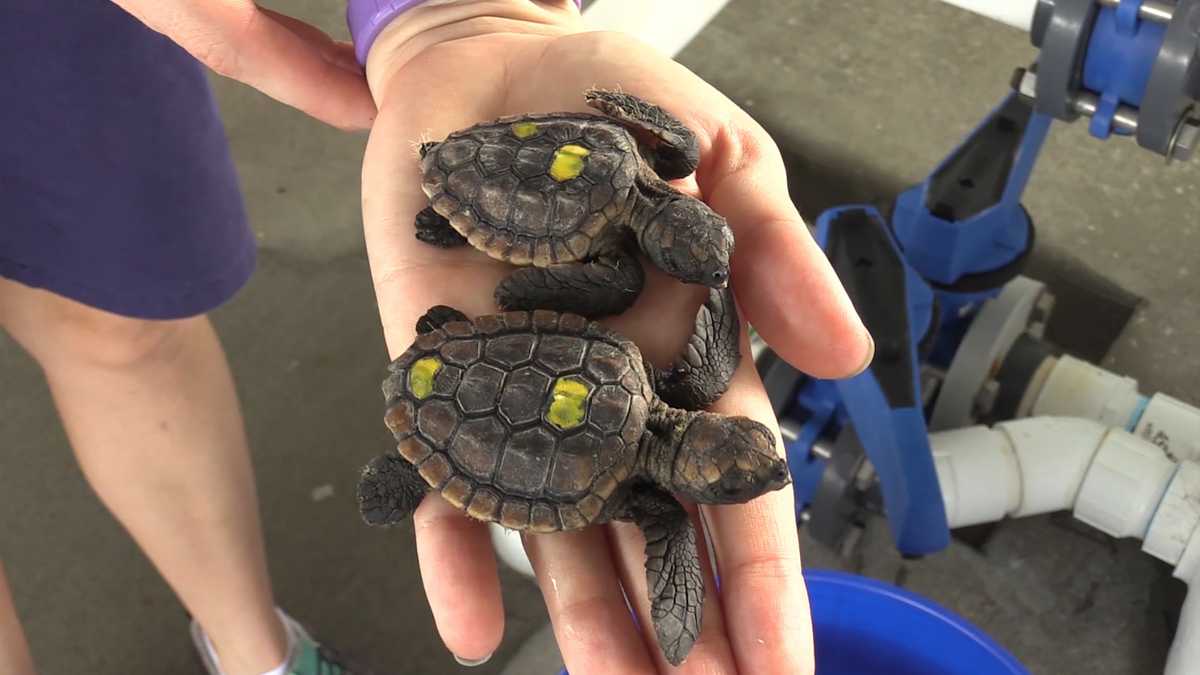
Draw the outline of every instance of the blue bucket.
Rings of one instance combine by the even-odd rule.
[[[816,675],[1030,675],[1011,654],[980,630],[956,614],[922,597],[892,585],[855,575],[825,570],[806,570],[804,574],[809,596],[814,628]],[[564,668],[559,675],[569,675]]]
[[[1006,650],[966,620],[922,597],[891,585],[863,577],[834,571],[805,571],[813,618],[817,675],[1029,675],[1027,670]]]

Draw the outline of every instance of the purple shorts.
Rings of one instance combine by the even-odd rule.
[[[0,276],[122,315],[154,319],[180,318],[204,313],[229,299],[249,278],[255,264],[255,239],[249,228],[225,134],[201,65],[166,38],[148,29],[114,5],[104,0],[18,0],[0,3]]]

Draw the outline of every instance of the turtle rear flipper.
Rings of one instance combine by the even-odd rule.
[[[363,470],[358,487],[358,500],[362,517],[368,525],[381,526],[393,525],[409,518],[429,490],[428,485],[413,465],[401,457],[390,455],[380,455],[371,461]]]
[[[705,409],[724,394],[740,361],[740,323],[731,288],[710,289],[708,299],[697,313],[694,330],[683,353],[670,370],[655,372],[655,388],[660,398],[670,406],[687,410]]]
[[[665,180],[682,178],[692,174],[698,165],[700,157],[698,142],[693,132],[675,117],[658,106],[627,93],[589,88],[584,94],[587,105],[604,113],[634,131],[647,153],[656,173]]]
[[[696,544],[696,532],[687,513],[676,499],[660,488],[640,488],[632,491],[622,519],[634,521],[642,531],[646,541],[646,569],[648,593],[650,601],[650,615],[661,650],[667,661],[676,666],[683,662],[699,635],[702,619],[705,590]]]

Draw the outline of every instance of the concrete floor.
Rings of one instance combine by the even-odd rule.
[[[250,285],[215,317],[237,376],[256,464],[276,587],[281,604],[330,642],[392,673],[460,672],[436,639],[417,575],[410,531],[382,534],[359,525],[351,497],[358,466],[388,443],[378,419],[377,381],[385,358],[363,250],[358,203],[358,171],[364,137],[332,131],[239,85],[216,83],[261,251],[259,270]],[[1003,95],[1011,70],[1035,55],[1022,34],[932,1],[740,0],[731,4],[679,59],[754,113],[788,151],[797,199],[807,217],[842,201],[883,199],[922,176]],[[0,487],[7,509],[0,548],[42,674],[198,673],[186,634],[186,619],[170,592],[82,482],[35,365],[0,337]],[[897,559],[874,523],[858,557],[841,561],[812,543],[805,547],[810,565],[843,567],[902,584],[957,610],[997,637],[1038,674],[1149,674],[1160,668],[1169,637],[1167,616],[1180,588],[1131,542],[1114,542],[1058,516],[1005,524],[981,552],[956,543],[948,552],[916,563]],[[1200,402],[1200,357],[1184,338],[1200,329],[1195,256],[1200,195],[1196,165],[1171,167],[1126,141],[1095,142],[1077,125],[1055,131],[1025,201],[1038,222],[1042,260],[1076,259],[1147,300],[1110,355],[1107,365],[1140,379],[1144,391],[1161,391]],[[503,648],[486,667],[463,672],[496,673],[546,621],[539,595],[531,585],[506,574],[508,629]],[[341,30],[339,1],[268,2],[335,30]]]

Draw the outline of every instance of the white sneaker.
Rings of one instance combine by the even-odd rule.
[[[351,671],[343,659],[334,651],[320,644],[296,621],[280,609],[276,608],[278,615],[285,628],[288,642],[288,660],[282,671],[283,675],[352,675],[356,673],[370,675],[361,671]],[[211,642],[197,621],[193,619],[190,626],[190,634],[202,664],[209,675],[225,675],[219,664],[219,659]]]

